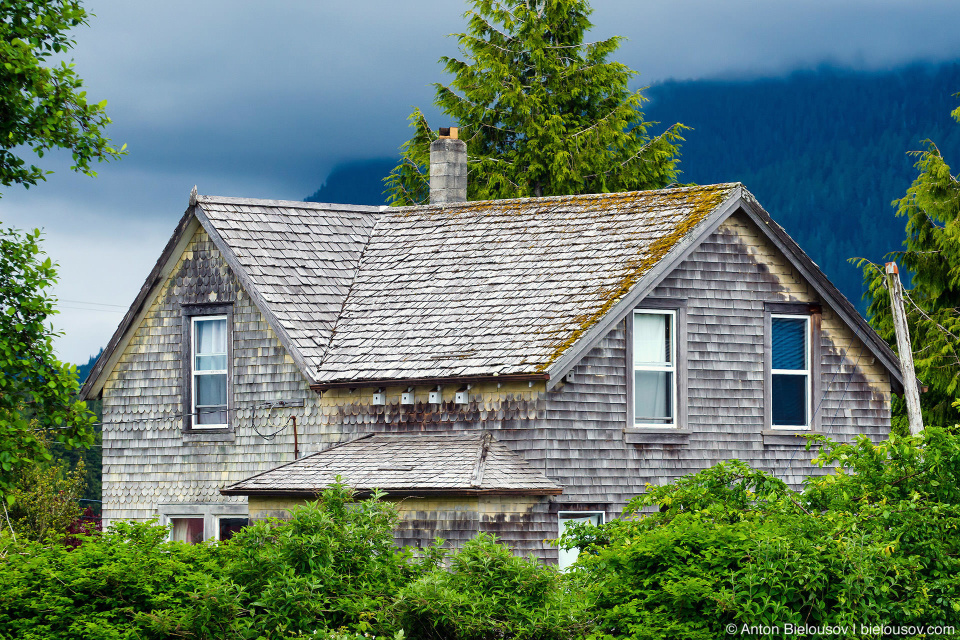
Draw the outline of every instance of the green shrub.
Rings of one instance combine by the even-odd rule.
[[[481,533],[453,555],[449,571],[438,569],[425,576],[402,591],[396,605],[403,628],[412,638],[453,640],[522,639],[546,639],[574,637],[587,626],[584,621],[585,602],[579,593],[572,589],[554,567],[546,566],[533,558],[526,559],[514,556],[508,547],[499,544],[494,536]]]
[[[175,617],[194,605],[198,594],[212,592],[218,571],[214,548],[207,545],[190,546],[166,541],[167,528],[149,524],[118,523],[105,533],[85,537],[82,545],[73,550],[63,545],[20,540],[16,545],[6,536],[0,554],[0,637],[26,640],[55,639],[114,640],[167,637],[166,628],[158,622],[165,616]],[[207,629],[191,629],[188,637],[209,638],[227,637],[224,632],[230,625],[229,616],[224,623],[213,621]]]
[[[627,505],[627,517],[591,531],[581,527],[564,538],[564,545],[584,548],[576,568],[594,601],[598,627],[592,638],[723,638],[727,625],[779,627],[765,637],[783,637],[786,625],[838,626],[865,625],[960,625],[960,439],[942,430],[928,429],[923,438],[898,438],[875,445],[863,437],[853,444],[837,444],[822,438],[818,464],[837,467],[833,474],[809,479],[803,492],[792,492],[783,482],[734,460],[661,487],[653,487]]]
[[[393,531],[399,520],[394,504],[381,501],[379,494],[354,504],[353,491],[340,484],[336,484],[323,492],[319,500],[294,509],[290,521],[262,520],[243,530],[223,546],[225,557],[224,573],[239,589],[241,605],[251,613],[247,622],[267,637],[344,628],[353,632],[391,633],[397,631],[391,607],[396,595],[403,586],[437,566],[442,556],[438,549],[429,549],[420,559],[394,545]]]

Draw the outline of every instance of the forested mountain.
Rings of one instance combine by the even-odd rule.
[[[304,199],[308,202],[342,203],[366,205],[384,205],[385,201],[383,179],[397,163],[397,158],[378,158],[338,165],[332,170],[324,184],[313,194]]]
[[[647,119],[661,121],[661,128],[679,121],[692,127],[682,148],[681,181],[702,184],[730,181],[742,181],[847,296],[861,309],[861,278],[858,270],[846,262],[849,257],[866,257],[878,262],[886,252],[900,248],[906,221],[896,218],[890,201],[903,195],[916,174],[908,151],[923,148],[922,140],[933,139],[956,171],[960,163],[960,130],[948,115],[960,100],[950,95],[960,91],[960,62],[935,65],[915,65],[888,72],[859,72],[829,68],[798,72],[783,78],[730,81],[673,81],[654,85],[645,92],[651,100],[646,109]],[[396,160],[374,159],[335,167],[322,188],[307,201],[384,204],[382,179]]]
[[[682,180],[702,184],[740,180],[852,301],[860,307],[861,275],[846,259],[858,256],[880,261],[886,252],[901,248],[906,220],[895,218],[891,201],[904,195],[917,173],[907,152],[923,148],[923,139],[933,139],[955,171],[960,162],[960,129],[948,114],[960,101],[951,95],[960,91],[960,62],[935,66],[917,65],[889,72],[865,73],[825,68],[793,74],[785,78],[744,81],[667,82],[650,88],[647,117],[668,124],[679,121],[692,127],[682,151]]]

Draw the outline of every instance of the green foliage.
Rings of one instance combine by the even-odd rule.
[[[782,637],[785,625],[929,625],[960,625],[960,538],[960,437],[934,428],[918,439],[897,437],[876,445],[864,437],[852,444],[837,444],[820,437],[819,465],[838,467],[832,474],[811,478],[802,493],[794,492],[778,480],[733,460],[672,484],[651,489],[630,503],[627,512],[635,517],[616,521],[585,537],[582,530],[565,537],[565,544],[584,548],[577,565],[595,605],[599,629],[590,638],[721,638],[727,625],[777,625],[782,631],[760,637]]]
[[[48,150],[59,148],[71,150],[73,160],[72,170],[94,176],[90,162],[117,159],[125,149],[114,149],[102,133],[110,120],[105,114],[106,101],[89,104],[81,80],[71,63],[49,64],[50,58],[62,55],[75,44],[66,32],[75,27],[86,24],[88,15],[78,0],[10,0],[0,3],[0,90],[0,181],[3,186],[19,184],[29,187],[45,179],[47,172],[21,158],[22,150],[29,148],[41,159]]]
[[[935,144],[929,141],[927,151],[917,152],[916,168],[921,171],[904,197],[894,202],[898,209],[896,214],[907,218],[905,249],[888,254],[889,258],[914,275],[905,292],[905,305],[912,341],[917,375],[933,392],[920,397],[926,423],[943,426],[956,423],[960,416],[953,404],[960,391],[960,312],[960,181],[955,177]],[[882,269],[862,259],[858,264],[862,267],[867,285],[871,323],[891,345],[896,345],[889,298]],[[960,123],[960,107],[950,114]]]
[[[57,639],[111,640],[170,637],[162,623],[164,616],[192,606],[199,593],[217,593],[215,576],[220,572],[214,560],[215,549],[206,545],[191,546],[166,542],[167,529],[150,524],[117,523],[109,532],[89,537],[74,551],[62,545],[47,545],[35,542],[9,544],[0,554],[0,612],[0,637],[26,640]],[[204,638],[229,638],[219,620],[210,620],[206,629],[200,624],[186,630],[185,637]],[[230,611],[222,611],[221,620],[231,621]],[[207,596],[207,607],[212,609],[211,598]]]
[[[436,84],[436,105],[459,126],[468,151],[468,200],[479,200],[514,197],[611,192],[661,187],[676,180],[679,146],[684,126],[676,124],[654,138],[647,134],[651,125],[640,112],[644,96],[628,89],[628,81],[636,74],[624,65],[606,60],[621,44],[618,36],[595,42],[584,42],[591,10],[585,0],[548,0],[544,2],[473,0],[466,33],[456,34],[463,58],[441,57],[447,73],[454,75],[450,85]],[[421,111],[416,108],[410,118],[415,135],[401,148],[401,161],[385,182],[393,205],[422,204],[429,200],[429,145],[439,134],[429,127]]]
[[[399,521],[396,509],[377,495],[358,503],[353,503],[353,492],[342,485],[336,484],[323,492],[319,500],[295,509],[289,521],[262,520],[241,531],[226,546],[225,575],[242,589],[241,605],[251,610],[258,630],[269,637],[344,627],[357,632],[391,630],[390,607],[397,592],[412,579],[437,566],[441,556],[435,548],[416,561],[410,551],[398,549],[394,544],[393,531]]]
[[[80,516],[82,509],[78,500],[84,492],[85,469],[82,460],[75,469],[69,470],[64,463],[44,464],[38,462],[25,468],[10,493],[13,503],[9,510],[13,528],[19,538],[47,542],[55,540],[66,533],[68,527]]]
[[[494,536],[481,533],[453,555],[450,571],[434,571],[409,586],[401,593],[396,605],[404,630],[414,638],[446,640],[489,640],[503,638],[556,639],[573,637],[586,628],[585,618],[586,602],[579,593],[569,589],[555,568],[546,566],[533,558],[525,559],[514,556],[506,546],[499,544]]]
[[[54,284],[56,277],[55,265],[40,252],[40,230],[23,234],[13,229],[0,230],[0,491],[10,503],[12,499],[11,489],[15,480],[36,460],[51,459],[45,441],[58,442],[70,448],[87,446],[93,442],[95,417],[76,396],[79,389],[75,366],[59,363],[53,348],[54,331],[45,321],[56,312],[46,290]]]

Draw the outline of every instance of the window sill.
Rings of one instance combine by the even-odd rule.
[[[766,445],[806,446],[807,442],[807,436],[812,435],[822,435],[822,433],[817,431],[809,430],[773,429],[762,430],[763,444]]]
[[[624,439],[627,444],[663,444],[680,445],[687,444],[690,436],[690,432],[686,430],[675,428],[653,427],[647,428],[636,427],[624,429]]]
[[[233,442],[235,439],[235,434],[233,430],[228,428],[226,429],[219,428],[217,429],[197,429],[182,432],[184,443],[203,442]]]

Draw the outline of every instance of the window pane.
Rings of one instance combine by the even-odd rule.
[[[771,321],[772,329],[772,369],[807,370],[806,355],[806,320],[802,319],[782,318],[773,317]]]
[[[196,370],[200,371],[213,370],[226,370],[227,366],[227,358],[225,354],[221,355],[200,355],[196,356]]]
[[[673,422],[672,405],[673,373],[668,371],[635,371],[635,417],[637,423],[660,424],[669,424]]]
[[[188,544],[196,544],[202,542],[204,538],[204,518],[170,518],[171,526],[171,538],[175,541],[185,542]]]
[[[227,404],[226,395],[226,374],[210,374],[208,375],[196,375],[196,406],[218,406]]]
[[[807,414],[807,375],[772,374],[772,419],[773,425],[784,426],[804,426],[808,425]]]
[[[196,331],[196,337],[195,354],[225,354],[227,350],[226,347],[226,319],[220,318],[221,319],[201,320],[195,321]]]
[[[195,382],[196,398],[195,403],[197,424],[227,424],[226,413],[227,398],[226,389],[226,374],[210,374],[208,375],[195,375]]]
[[[237,518],[219,518],[219,540],[223,541],[228,540],[233,537],[234,534],[248,525],[248,518],[244,517]]]
[[[653,364],[662,365],[671,363],[672,323],[672,316],[667,314],[635,313],[634,318],[634,365]]]

